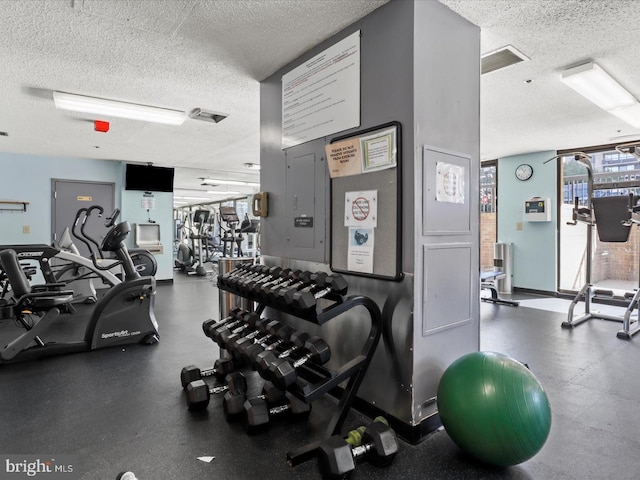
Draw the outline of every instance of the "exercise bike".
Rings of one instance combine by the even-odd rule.
[[[121,264],[115,259],[106,259],[103,253],[99,251],[100,245],[84,231],[88,216],[96,210],[101,217],[103,212],[102,207],[95,205],[88,208],[82,208],[78,210],[72,229],[73,235],[85,243],[89,241],[95,246],[89,247],[89,251],[96,249],[100,252],[94,260],[82,256],[73,242],[69,228],[65,229],[57,245],[35,244],[9,245],[0,245],[0,250],[10,249],[16,252],[21,262],[37,262],[41,274],[45,283],[65,283],[74,295],[73,302],[95,303],[97,299],[96,289],[102,286],[111,287],[122,282],[122,274],[115,269]],[[137,271],[143,276],[155,275],[157,268],[155,258],[146,249],[131,249],[129,253]],[[110,229],[120,212],[117,208],[107,219],[106,227]],[[107,269],[99,268],[106,265],[110,265]],[[98,280],[98,284],[94,286],[94,280]],[[81,235],[85,236],[86,240],[81,239]]]
[[[124,281],[114,285],[96,304],[86,328],[83,340],[66,343],[46,343],[40,336],[53,325],[55,320],[73,299],[73,291],[60,289],[65,285],[60,283],[31,286],[26,275],[19,262],[18,254],[12,249],[0,250],[0,263],[11,286],[13,298],[1,307],[4,316],[11,312],[16,323],[26,330],[0,349],[0,364],[35,359],[55,355],[81,352],[95,349],[134,343],[154,344],[160,340],[154,310],[156,284],[154,276],[141,277],[135,267],[124,242],[131,230],[129,223],[125,221],[111,227],[100,245],[100,251],[114,252],[124,271]],[[91,247],[93,261],[99,256]],[[95,268],[107,270],[111,267],[100,267],[96,261]]]

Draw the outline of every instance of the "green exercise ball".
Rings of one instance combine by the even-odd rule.
[[[447,433],[460,448],[480,460],[493,465],[504,466],[516,465],[531,458],[542,448],[549,434],[551,425],[551,411],[547,394],[533,373],[521,363],[504,354],[489,352],[475,352],[459,358],[446,369],[439,383],[437,395],[437,405],[441,419]]]

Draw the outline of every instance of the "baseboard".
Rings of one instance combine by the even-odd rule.
[[[518,287],[513,287],[513,293],[519,293],[535,295],[543,296],[548,297],[562,297],[558,292],[542,290],[533,289]]]

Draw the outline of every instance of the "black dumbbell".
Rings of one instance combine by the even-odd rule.
[[[256,331],[256,325],[258,325],[267,319],[261,319],[256,313],[252,313],[243,316],[242,318],[245,322],[236,327],[223,329],[216,338],[218,345],[222,348],[228,350],[231,354],[235,354],[231,346],[232,341],[246,334]]]
[[[281,322],[268,319],[262,319],[256,322],[256,331],[249,334],[244,338],[238,339],[236,347],[237,356],[243,363],[251,363],[254,355],[256,355],[265,348],[261,345],[270,340],[271,334],[267,331],[270,329],[276,328],[275,325],[281,325]]]
[[[300,280],[304,272],[297,270],[295,271],[289,271],[285,278],[282,274],[279,279],[273,281],[261,286],[260,291],[256,293],[260,301],[265,301],[271,299],[276,291],[282,288],[292,284]]]
[[[246,377],[240,372],[235,372],[225,376],[226,385],[213,387],[208,385],[202,380],[198,380],[188,383],[185,389],[186,393],[186,400],[189,410],[193,411],[205,409],[208,405],[212,394],[217,394],[229,391],[239,391],[246,392],[247,388]]]
[[[295,346],[283,352],[289,352],[285,354],[286,355],[274,353],[276,348],[283,343],[292,344],[296,343],[301,344],[300,348],[304,348],[305,343],[311,337],[307,334],[303,334],[289,326],[285,326],[278,330],[276,335],[278,339],[276,342],[269,345],[261,352],[254,356],[253,367],[264,380],[271,380],[273,377],[272,365],[280,359],[288,357],[291,353],[297,349]]]
[[[245,351],[246,357],[258,372],[264,377],[262,368],[263,366],[268,370],[269,363],[263,365],[259,365],[262,363],[260,359],[263,353],[271,353],[274,359],[273,352],[278,346],[286,342],[288,342],[291,336],[296,331],[291,326],[282,324],[276,320],[267,324],[267,330],[269,343],[261,342],[260,341],[256,342],[255,346],[250,347]]]
[[[213,367],[201,369],[195,365],[190,365],[183,368],[180,375],[183,390],[191,382],[210,376],[215,376],[219,378],[223,378],[234,370],[233,361],[231,358],[226,358],[222,359],[218,359]]]
[[[253,324],[251,329],[246,329],[238,334],[229,336],[226,342],[227,351],[240,360],[243,359],[243,354],[247,347],[254,343],[255,338],[265,333],[267,324],[271,322],[271,320],[267,318],[258,318]]]
[[[263,265],[258,265],[254,264],[248,268],[230,275],[224,275],[221,277],[219,277],[218,284],[224,286],[233,288],[237,281],[243,278],[251,277],[260,274],[266,267]]]
[[[312,288],[316,286],[316,283],[322,280],[326,274],[322,272],[301,276],[299,281],[287,287],[281,289],[277,291],[276,296],[277,301],[281,304],[290,305],[293,299],[293,295],[300,290],[308,288]]]
[[[303,348],[310,337],[308,333],[296,331],[292,327],[288,327],[287,331],[278,330],[281,337],[285,337],[289,335],[287,342],[289,344],[293,344],[293,346],[279,354],[274,353],[274,348],[268,348],[256,355],[253,366],[260,376],[266,380],[271,380],[273,377],[273,364],[278,362],[279,359],[286,358],[294,352]],[[271,344],[270,347],[275,344]]]
[[[317,300],[331,293],[341,295],[345,295],[348,289],[348,285],[345,279],[340,275],[333,274],[325,277],[319,286],[320,290],[314,292],[313,290],[303,290],[294,293],[292,297],[292,303],[295,308],[307,310],[315,307]]]
[[[292,290],[290,289],[296,290],[308,284],[310,280],[311,273],[307,271],[296,271],[288,280],[267,289],[261,293],[260,300],[266,303],[270,303],[274,304],[278,302],[282,302],[281,297],[287,291]]]
[[[255,357],[267,347],[268,343],[277,332],[283,325],[282,323],[276,320],[271,320],[265,326],[264,322],[260,327],[262,336],[257,337],[253,339],[251,345],[241,347],[239,350],[243,360],[249,363],[253,363],[255,361]]]
[[[180,375],[183,388],[189,383],[206,377],[213,376],[220,380],[224,379],[225,376],[234,371],[241,363],[239,360],[231,357],[218,358],[212,367],[202,369],[194,365],[190,365],[183,368]]]
[[[253,398],[246,400],[243,406],[245,414],[244,420],[244,426],[247,433],[253,434],[267,428],[272,417],[279,415],[287,415],[291,421],[298,421],[307,419],[311,411],[311,405],[306,403],[295,397],[290,392],[285,393],[287,403],[283,405],[270,408],[265,400],[258,398]]]
[[[320,365],[325,363],[330,359],[331,355],[330,349],[327,343],[321,337],[313,336],[306,341],[304,347],[305,355],[293,362],[286,358],[279,359],[271,364],[269,377],[274,384],[280,388],[285,389],[296,381],[297,377],[297,373],[296,369],[308,362],[311,361]]]
[[[291,336],[288,341],[293,345],[285,350],[281,352],[278,356],[278,358],[287,358],[292,354],[304,348],[305,344],[310,337],[308,333],[300,331],[295,331]]]
[[[279,275],[283,268],[274,266],[268,268],[259,275],[255,277],[248,279],[242,279],[237,283],[235,288],[247,295],[250,292],[254,285],[259,285],[263,283],[271,280],[275,277]]]
[[[248,271],[249,269],[253,267],[253,264],[240,264],[230,271],[225,273],[225,274],[218,276],[218,281],[223,280],[239,273]]]
[[[218,277],[218,284],[228,286],[232,285],[236,278],[243,277],[241,276],[251,275],[263,267],[262,265],[252,264],[251,265],[241,266],[243,268],[237,268],[223,275]]]
[[[203,322],[202,327],[203,331],[206,336],[209,336],[209,329],[215,325],[219,326],[224,325],[232,321],[238,317],[244,310],[240,308],[234,308],[228,311],[228,316],[220,320],[209,319]]]
[[[355,469],[355,459],[365,456],[374,466],[385,466],[391,464],[397,453],[399,448],[395,432],[387,425],[381,422],[373,422],[366,426],[362,438],[362,444],[354,447],[346,440],[340,436],[333,436],[323,442],[318,451],[318,463],[324,479],[342,479]]]
[[[273,288],[286,282],[294,275],[296,275],[296,272],[294,272],[289,268],[281,270],[282,271],[278,275],[268,281],[258,284],[254,285],[249,293],[259,299],[262,299],[266,293],[264,292],[268,292],[270,288]]]
[[[246,325],[250,322],[255,322],[259,316],[254,312],[244,312],[235,320],[230,322],[225,325],[219,327],[215,325],[211,326],[209,330],[209,337],[218,344],[221,335],[224,331],[233,329],[241,325]]]
[[[265,265],[259,265],[251,272],[247,274],[234,277],[228,279],[226,284],[230,287],[235,289],[239,288],[239,285],[244,282],[259,278],[266,274],[270,268]]]
[[[225,414],[225,418],[230,422],[240,418],[244,411],[244,404],[247,399],[246,392],[234,391],[227,391],[223,398],[223,410]],[[277,388],[270,382],[266,382],[262,389],[261,395],[256,398],[266,401],[269,406],[280,405],[286,400],[285,391]]]

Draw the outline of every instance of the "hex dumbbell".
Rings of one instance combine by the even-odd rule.
[[[218,327],[214,325],[210,327],[208,336],[217,343],[219,343],[219,339],[223,332],[233,329],[241,325],[246,325],[250,322],[255,322],[259,316],[254,312],[243,312],[237,319],[222,326]]]
[[[260,347],[265,349],[263,351],[256,353],[251,353],[249,356],[252,362],[254,369],[258,372],[260,376],[268,380],[270,379],[269,370],[272,362],[276,361],[277,357],[274,351],[281,344],[290,342],[290,338],[296,331],[291,326],[285,325],[281,325],[273,333],[273,341],[269,344],[259,344]]]
[[[236,278],[241,277],[246,275],[250,275],[258,269],[263,267],[261,265],[251,264],[243,264],[229,272],[228,272],[223,275],[218,277],[218,285],[224,285],[229,286]]]
[[[242,373],[238,372],[234,372],[225,377],[226,385],[213,387],[208,385],[202,380],[198,380],[188,383],[185,389],[186,393],[186,400],[188,409],[192,411],[205,409],[208,405],[212,394],[217,394],[229,391],[237,391],[246,392],[247,388],[246,379]]]
[[[271,420],[274,416],[282,416],[286,415],[291,421],[299,421],[307,419],[311,411],[311,405],[306,403],[287,392],[286,395],[287,404],[270,408],[265,400],[257,398],[248,399],[243,406],[245,412],[244,425],[246,431],[250,434],[256,433],[268,427]]]
[[[235,357],[239,359],[243,359],[243,354],[247,347],[254,343],[254,339],[265,332],[266,332],[266,325],[272,321],[267,318],[259,318],[254,323],[251,329],[247,329],[235,335],[229,336],[226,341],[227,345],[227,350]]]
[[[278,302],[288,306],[292,303],[294,294],[301,290],[315,288],[319,282],[320,284],[326,275],[324,272],[317,272],[303,277],[297,282],[289,286],[278,291],[276,297]]]
[[[259,265],[251,272],[247,274],[234,277],[228,279],[226,285],[232,288],[236,289],[244,282],[250,281],[261,277],[265,275],[268,271],[270,267],[263,265]]]
[[[234,308],[228,311],[228,316],[220,320],[209,319],[203,322],[202,327],[203,331],[206,336],[209,336],[209,331],[211,327],[215,325],[220,326],[224,325],[236,319],[244,310],[240,308]]]
[[[224,410],[226,420],[230,422],[240,418],[244,411],[244,404],[247,400],[246,392],[236,391],[227,391],[223,398],[223,412]],[[262,394],[254,398],[264,400],[268,405],[272,406],[281,404],[286,400],[285,391],[282,390],[276,387],[270,382],[266,382],[262,389]]]
[[[287,329],[283,328],[278,331],[278,338],[284,340],[288,344],[293,344],[293,346],[279,354],[275,353],[275,349],[278,345],[278,342],[271,344],[263,351],[255,355],[253,364],[254,368],[259,374],[263,378],[270,381],[273,377],[272,365],[280,359],[286,358],[294,352],[298,350],[303,349],[307,341],[310,337],[307,333],[296,331],[291,327],[287,327]]]
[[[309,273],[298,270],[289,273],[286,279],[281,278],[278,282],[272,283],[269,285],[264,285],[258,294],[258,299],[265,302],[271,301],[275,301],[277,293],[280,289],[290,286],[297,282],[304,281],[304,279],[308,277]]]
[[[232,346],[232,342],[246,333],[247,335],[258,330],[256,326],[268,320],[262,319],[255,313],[253,313],[243,316],[244,323],[241,324],[233,328],[227,328],[221,331],[216,340],[220,347],[229,351],[233,356],[234,352]]]
[[[267,326],[267,332],[269,336],[265,341],[258,341],[252,346],[248,348],[245,352],[246,357],[251,364],[261,373],[261,368],[259,365],[260,356],[265,352],[270,353],[283,343],[288,342],[291,336],[296,331],[291,326],[285,325],[277,321],[272,321]],[[268,369],[268,364],[264,366]]]
[[[297,276],[300,271],[293,271],[289,268],[282,270],[278,276],[274,278],[253,287],[250,293],[259,299],[264,299],[270,290],[289,281],[293,277]]]
[[[255,357],[266,348],[273,339],[273,337],[283,325],[282,323],[276,320],[271,320],[266,325],[262,324],[262,336],[253,339],[252,344],[243,349],[239,349],[243,359],[247,362],[253,364],[255,361]]]
[[[327,343],[321,337],[313,336],[305,342],[304,350],[306,353],[301,357],[293,362],[286,358],[279,359],[271,364],[269,377],[274,384],[280,388],[284,389],[296,382],[297,376],[297,368],[310,361],[320,365],[325,363],[330,359],[331,355],[330,349]]]
[[[306,290],[295,292],[292,297],[292,303],[294,307],[303,310],[307,310],[315,307],[318,299],[322,298],[331,293],[341,295],[345,295],[348,289],[348,285],[345,279],[340,275],[333,274],[325,277],[322,282],[322,287],[319,291]]]
[[[381,422],[373,422],[365,427],[361,445],[353,446],[346,440],[340,436],[333,436],[323,442],[318,451],[318,463],[324,479],[342,479],[355,469],[355,459],[365,457],[373,464],[377,466],[385,466],[390,464],[396,456],[399,448],[395,432],[387,425]]]
[[[274,279],[278,277],[282,271],[282,267],[274,267],[269,268],[261,275],[251,280],[246,280],[238,282],[236,288],[245,294],[250,294],[254,287],[259,286]]]

